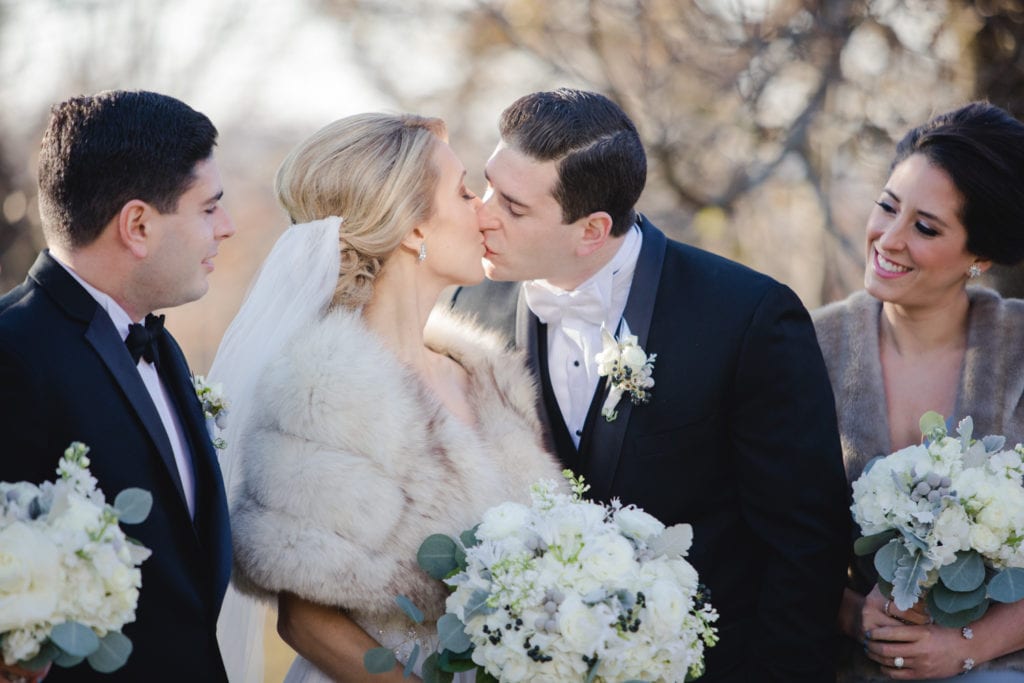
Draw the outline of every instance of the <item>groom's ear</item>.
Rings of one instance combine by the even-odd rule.
[[[150,232],[147,223],[155,210],[144,201],[133,199],[125,204],[115,218],[118,236],[122,245],[138,258],[145,258],[148,253],[147,238]]]
[[[581,237],[576,250],[577,256],[588,256],[601,248],[608,240],[613,222],[611,217],[607,212],[599,211],[590,214],[580,220],[581,226]]]

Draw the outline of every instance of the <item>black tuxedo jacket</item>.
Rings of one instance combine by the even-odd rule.
[[[0,432],[3,436],[0,480],[41,482],[54,479],[57,462],[70,441],[82,441],[90,447],[91,470],[110,503],[123,488],[139,487],[152,492],[154,505],[148,519],[140,525],[125,525],[125,532],[152,550],[152,555],[142,565],[142,587],[135,621],[122,630],[133,642],[133,651],[125,667],[112,674],[97,675],[86,662],[67,670],[54,666],[46,681],[226,681],[216,638],[216,620],[230,574],[231,558],[228,513],[220,471],[183,353],[168,333],[161,345],[159,374],[171,395],[190,447],[196,483],[196,512],[194,520],[189,515],[168,437],[138,371],[107,312],[45,251],[38,258],[25,281],[0,299]]]
[[[770,278],[721,257],[669,240],[644,218],[643,241],[624,316],[644,351],[656,354],[653,394],[648,404],[633,406],[626,397],[618,405],[618,419],[609,423],[598,414],[607,392],[603,379],[594,397],[578,450],[571,441],[551,390],[546,365],[546,329],[528,309],[516,283],[489,283],[455,292],[453,308],[478,313],[481,321],[503,331],[509,340],[525,350],[541,387],[540,411],[547,424],[549,445],[565,464],[587,478],[593,498],[637,504],[667,524],[691,523],[695,538],[688,557],[711,592],[711,601],[720,613],[720,644],[708,652],[706,682],[822,682],[835,680],[836,615],[845,577],[850,519],[848,498],[831,389],[810,318],[795,293]]]

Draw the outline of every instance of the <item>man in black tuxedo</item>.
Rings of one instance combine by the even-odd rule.
[[[24,282],[0,299],[0,428],[4,441],[0,480],[41,482],[54,479],[58,459],[71,441],[82,441],[90,447],[91,470],[110,502],[123,488],[140,487],[153,494],[153,508],[145,522],[124,530],[153,551],[142,567],[142,586],[135,621],[122,629],[134,645],[126,665],[111,675],[96,674],[85,662],[67,670],[54,665],[46,681],[226,681],[216,638],[216,621],[231,570],[229,517],[219,468],[183,352],[152,311],[177,306],[203,296],[220,242],[234,233],[233,223],[219,203],[224,190],[212,152],[218,132],[207,117],[174,98],[148,92],[111,91],[88,97],[77,97],[54,106],[41,146],[39,162],[40,213],[48,249],[40,254]]]
[[[542,394],[540,409],[548,427],[549,445],[565,464],[587,479],[593,498],[639,505],[668,524],[685,522],[693,525],[694,542],[689,555],[719,612],[720,644],[708,652],[706,682],[833,682],[837,610],[844,582],[850,517],[831,389],[809,316],[795,294],[770,278],[728,260],[670,240],[633,209],[646,180],[646,157],[635,127],[618,106],[599,94],[564,89],[525,96],[502,112],[501,141],[486,165],[488,192],[483,215],[488,283],[454,293],[453,308],[473,312],[526,351]],[[655,354],[651,400],[637,406],[623,396],[613,421],[600,415],[608,390],[593,358],[602,348],[601,325],[620,336],[633,334],[647,354]]]

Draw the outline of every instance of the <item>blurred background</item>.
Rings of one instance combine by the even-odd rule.
[[[74,95],[113,88],[154,90],[178,97],[211,117],[221,132],[217,153],[226,188],[225,204],[239,232],[222,246],[208,296],[168,313],[168,319],[196,372],[205,372],[257,266],[287,223],[272,194],[272,174],[290,147],[332,119],[367,110],[410,111],[444,117],[475,191],[483,191],[482,166],[497,141],[496,121],[500,111],[520,94],[564,85],[600,91],[618,101],[637,123],[648,151],[651,175],[639,208],[671,236],[746,263],[792,286],[810,309],[861,287],[864,254],[863,225],[886,174],[895,143],[909,127],[972,99],[985,98],[1019,116],[1024,115],[1024,0],[127,0],[0,0],[0,292],[20,282],[43,243],[38,223],[35,177],[36,152],[50,104]],[[1024,293],[1019,272],[999,270],[987,282],[1010,296]],[[276,644],[267,681],[281,680],[288,655]]]

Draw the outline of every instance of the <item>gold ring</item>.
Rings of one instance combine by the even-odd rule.
[[[889,609],[890,611],[891,600],[886,600],[885,604],[884,605],[883,611],[886,616],[891,616]]]

